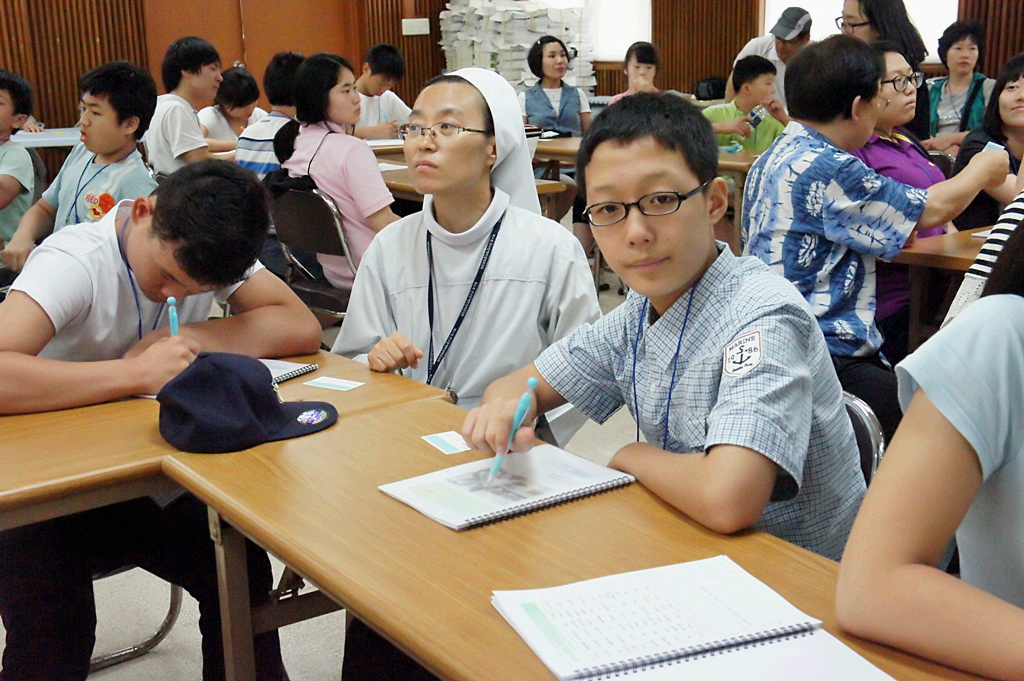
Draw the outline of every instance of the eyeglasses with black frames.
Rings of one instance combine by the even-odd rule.
[[[598,227],[609,226],[622,221],[627,217],[630,210],[635,206],[643,215],[652,216],[661,216],[670,214],[678,211],[683,202],[697,194],[707,186],[709,180],[689,192],[683,193],[672,191],[655,192],[644,196],[634,202],[629,203],[614,201],[602,202],[590,205],[584,210],[584,216],[592,226]]]

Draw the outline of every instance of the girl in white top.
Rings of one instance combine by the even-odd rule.
[[[367,355],[368,364],[375,371],[405,370],[411,377],[457,392],[461,404],[476,404],[491,381],[525,362],[531,362],[542,350],[578,326],[599,316],[595,291],[581,247],[568,231],[540,214],[527,144],[512,87],[495,72],[470,68],[433,80],[418,96],[408,124],[401,128],[416,190],[425,195],[424,211],[407,217],[381,231],[364,255],[334,352],[349,356]]]
[[[253,76],[242,67],[233,67],[223,72],[223,78],[212,106],[206,107],[199,111],[198,115],[202,130],[211,152],[233,151],[236,147],[239,135],[248,126],[267,116],[267,111],[255,106],[260,94],[258,86]]]
[[[1024,389],[1024,233],[1019,229],[1010,237],[989,278],[983,297],[897,366],[900,402],[905,414],[876,477],[872,481],[849,538],[840,570],[836,605],[840,626],[853,633],[993,679],[1024,679],[1024,545],[1020,540],[1024,527],[1024,421],[1019,417]],[[960,552],[961,580],[935,567],[955,533]]]

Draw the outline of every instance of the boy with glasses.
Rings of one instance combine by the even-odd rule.
[[[839,558],[865,489],[853,433],[820,330],[796,289],[754,259],[734,257],[725,244],[714,241],[713,226],[727,210],[726,182],[717,176],[717,152],[711,126],[697,108],[671,96],[640,93],[606,109],[583,138],[577,162],[589,204],[586,214],[603,255],[631,290],[625,302],[599,321],[584,325],[543,352],[533,363],[489,385],[480,408],[469,413],[462,431],[466,441],[481,450],[505,453],[517,403],[529,376],[539,380],[529,418],[569,401],[594,420],[602,423],[625,404],[638,422],[637,442],[623,447],[611,459],[610,466],[630,473],[657,495],[711,530],[728,534],[753,526],[832,559]],[[533,427],[525,426],[515,433],[512,450],[523,451],[533,445]]]

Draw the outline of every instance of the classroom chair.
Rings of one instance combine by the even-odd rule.
[[[309,309],[343,320],[351,292],[334,287],[324,281],[316,279],[293,254],[294,250],[340,256],[344,255],[354,275],[357,269],[353,260],[345,234],[342,216],[331,198],[317,189],[288,189],[271,199],[270,212],[282,250],[293,271],[287,283]]]
[[[98,671],[144,655],[157,646],[167,635],[173,627],[178,617],[182,601],[183,589],[178,585],[170,584],[170,602],[168,611],[158,629],[148,637],[140,642],[110,653],[94,656],[90,662],[90,674]],[[119,574],[135,568],[131,564],[94,574],[94,581]]]
[[[952,169],[955,162],[955,157],[948,153],[941,151],[929,151],[928,156],[930,161],[941,170],[945,178],[950,178],[952,174]]]
[[[860,455],[861,466],[865,481],[869,484],[878,468],[884,453],[884,436],[881,425],[869,405],[864,401],[848,392],[844,391],[843,396],[844,405],[852,423]]]

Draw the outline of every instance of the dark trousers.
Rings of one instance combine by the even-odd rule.
[[[199,603],[204,681],[218,681],[225,678],[214,546],[209,536],[206,507],[193,496],[185,495],[163,510],[149,498],[138,499],[35,524],[0,532],[0,611],[7,634],[0,681],[65,681],[86,679],[95,639],[96,617],[92,583],[93,573],[131,563],[187,590]],[[254,637],[258,678],[266,681],[286,679],[276,631]],[[254,604],[266,603],[273,582],[268,556],[253,544],[247,546],[250,595]]]
[[[896,375],[893,370],[883,362],[878,353],[865,357],[846,357],[832,356],[833,365],[843,389],[859,398],[868,404],[879,420],[888,444],[903,415],[898,402]]]
[[[380,679],[400,679],[404,681],[436,681],[436,677],[403,652],[358,619],[352,619],[346,631],[342,675],[343,681],[376,681]]]

